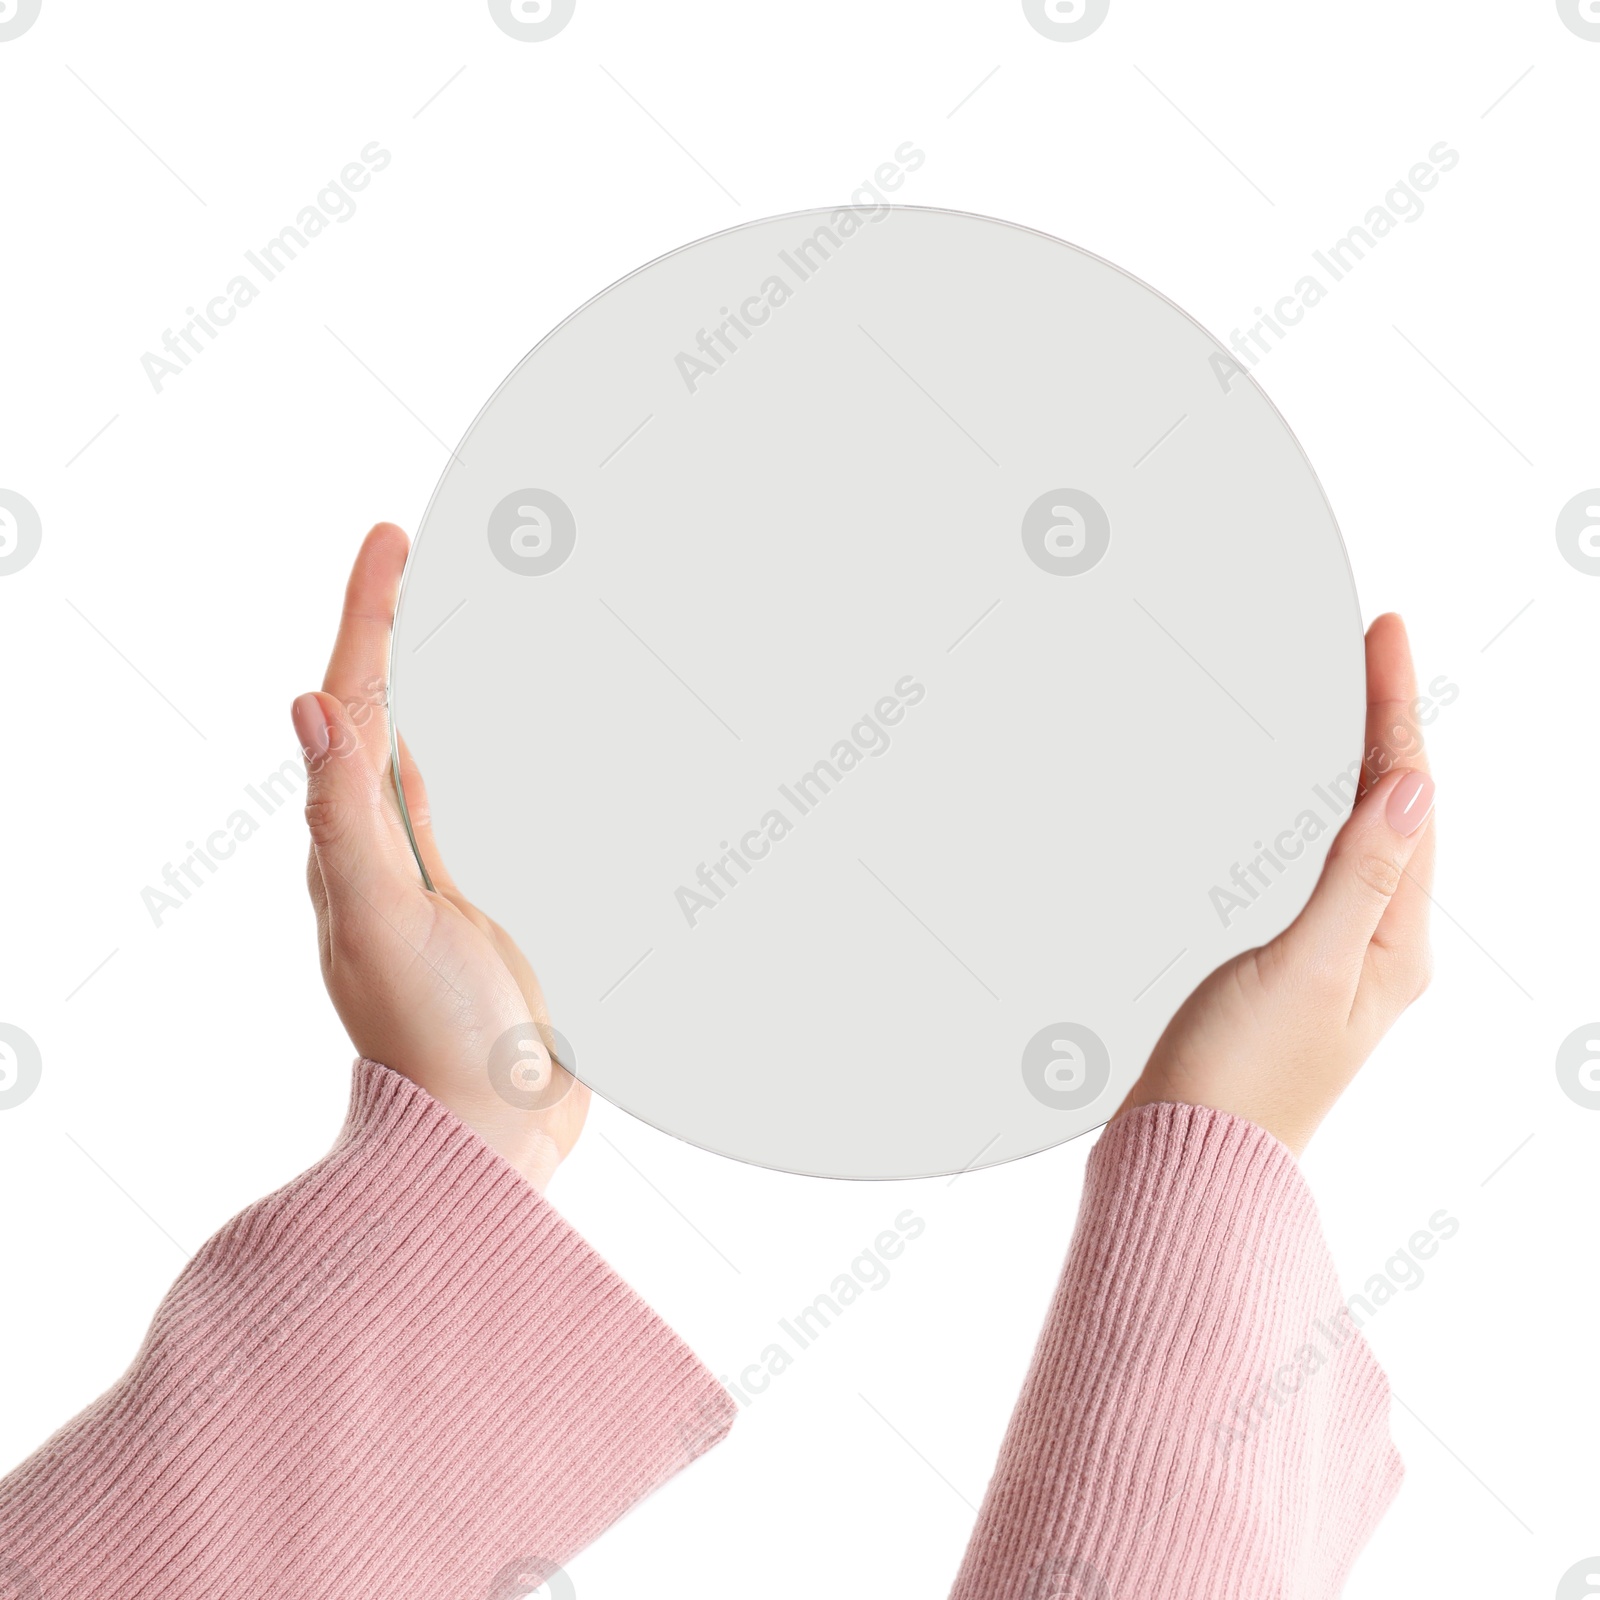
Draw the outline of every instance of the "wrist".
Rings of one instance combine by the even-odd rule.
[[[1208,1083],[1191,1073],[1154,1071],[1147,1067],[1109,1120],[1114,1122],[1140,1107],[1158,1104],[1188,1105],[1216,1111],[1249,1122],[1282,1144],[1296,1160],[1300,1159],[1317,1123],[1307,1124],[1288,1107],[1270,1103],[1264,1098],[1217,1083]]]
[[[480,1103],[465,1105],[455,1104],[448,1098],[436,1095],[440,1102],[533,1187],[542,1194],[558,1168],[565,1153],[537,1113],[520,1111],[500,1105],[486,1106]]]

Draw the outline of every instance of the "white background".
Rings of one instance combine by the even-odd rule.
[[[1461,162],[1255,371],[1307,448],[1341,521],[1367,615],[1406,615],[1424,682],[1443,672],[1461,691],[1429,730],[1438,780],[1437,977],[1321,1131],[1305,1163],[1345,1285],[1354,1292],[1442,1207],[1461,1228],[1367,1330],[1392,1379],[1407,1483],[1349,1584],[1352,1596],[1552,1596],[1563,1571],[1600,1551],[1596,1113],[1562,1094],[1552,1066],[1559,1041],[1596,1016],[1594,638],[1600,582],[1562,561],[1552,531],[1561,506],[1598,482],[1595,179],[1600,54],[1546,3],[1207,7],[1114,0],[1107,24],[1080,44],[1049,43],[1015,5],[588,1],[554,41],[514,43],[479,4],[45,4],[38,24],[0,49],[1,485],[27,496],[44,521],[40,555],[0,584],[8,896],[0,930],[0,1015],[41,1047],[42,1086],[0,1119],[2,1470],[118,1376],[182,1259],[231,1214],[322,1155],[342,1119],[350,1051],[319,983],[298,805],[287,805],[158,929],[139,895],[295,751],[288,702],[319,682],[351,554],[373,520],[415,524],[446,454],[497,382],[551,325],[623,273],[682,242],[760,215],[841,201],[905,139],[928,154],[896,199],[998,215],[1079,243],[1140,275],[1224,339],[1284,293],[1442,139]],[[952,1578],[1066,1245],[1090,1141],[950,1183],[834,1185],[740,1168],[598,1107],[552,1198],[723,1375],[735,1376],[906,1207],[927,1222],[883,1289],[868,1294],[753,1403],[733,1436],[571,1565],[580,1595],[941,1595]],[[393,153],[349,220],[331,227],[159,395],[139,362],[373,139]],[[997,287],[995,337],[1026,337],[1027,313]],[[1210,770],[1174,774],[1173,791],[1231,781],[1226,748]],[[809,1092],[849,1099],[822,1062]]]

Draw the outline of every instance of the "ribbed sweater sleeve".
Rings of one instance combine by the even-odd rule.
[[[522,1176],[429,1095],[392,1071],[365,1060],[356,1065],[348,1121],[327,1158],[232,1220],[195,1254],[166,1297],[130,1370],[0,1484],[0,1594],[36,1597],[114,1595],[140,1600],[346,1599],[381,1594],[389,1600],[492,1600],[523,1594],[728,1431],[736,1406],[690,1351]]]
[[[1109,1125],[1090,1157],[1077,1231],[955,1587],[952,1600],[1324,1600],[1337,1595],[1356,1556],[1397,1491],[1403,1469],[1389,1437],[1387,1380],[1348,1316],[1308,1189],[1289,1150],[1257,1126],[1219,1111],[1159,1103],[1139,1108]]]

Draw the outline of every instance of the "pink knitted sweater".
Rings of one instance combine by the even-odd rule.
[[[1388,1382],[1349,1318],[1304,1178],[1288,1148],[1254,1124],[1225,1113],[1188,1105],[1154,1103],[1112,1122],[1090,1156],[1076,1234],[951,1600],[1324,1600],[1339,1594],[1351,1564],[1397,1491],[1403,1470],[1388,1434]]]
[[[116,1595],[125,1600],[340,1600],[371,1593],[397,1600],[509,1600],[529,1592],[630,1507],[726,1434],[736,1407],[689,1350],[514,1170],[425,1092],[373,1062],[358,1063],[347,1125],[327,1158],[226,1225],[189,1263],[160,1307],[140,1353],[118,1383],[0,1483],[0,1600]],[[1148,1594],[1194,1597],[1330,1597],[1396,1488],[1400,1469],[1386,1433],[1386,1384],[1358,1335],[1348,1328],[1308,1195],[1289,1152],[1251,1124],[1197,1108],[1152,1105],[1112,1125],[1094,1152],[1077,1236],[954,1594],[961,1600],[1128,1600]]]

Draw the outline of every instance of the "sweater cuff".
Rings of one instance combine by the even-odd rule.
[[[0,1486],[0,1554],[21,1563],[48,1593],[114,1593],[167,1600],[272,1593],[331,1600],[363,1592],[430,1600],[444,1594],[490,1597],[516,1574],[546,1575],[727,1432],[737,1407],[682,1341],[513,1167],[423,1089],[366,1059],[355,1066],[348,1119],[325,1160],[228,1223],[194,1257],[164,1301],[130,1373]]]
[[[1290,1151],[1256,1124],[1214,1109],[1153,1103],[1112,1121],[1091,1154],[1075,1239],[956,1589],[958,1600],[1165,1593],[1281,1600],[1332,1597],[1399,1486],[1402,1467],[1388,1435],[1388,1382],[1346,1309],[1309,1190]]]

